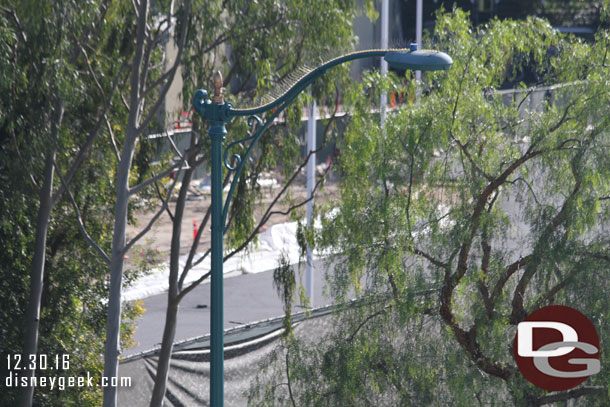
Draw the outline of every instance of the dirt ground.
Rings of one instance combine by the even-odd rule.
[[[128,254],[128,264],[132,264],[137,258],[146,256],[149,263],[167,262],[169,258],[173,224],[168,214],[164,212],[155,223],[147,234],[137,242]],[[193,220],[199,226],[210,204],[210,194],[197,194],[191,193],[188,197],[182,224],[181,241],[181,254],[186,254],[190,250],[193,239]],[[256,206],[255,217],[258,222],[285,182],[277,176],[278,182],[274,187],[262,187],[263,195]],[[137,224],[128,226],[127,233],[128,239],[134,236],[146,226],[158,210],[141,211],[135,214]],[[326,181],[322,189],[316,193],[316,202],[320,203],[338,197],[338,183]],[[306,199],[306,183],[305,176],[301,175],[290,188],[292,202],[300,202]],[[285,222],[290,220],[288,215],[277,214],[272,216],[262,230],[272,225]],[[209,231],[210,223],[207,224],[208,230],[203,234],[198,248],[199,252],[206,250],[211,244]],[[287,210],[288,202],[284,199],[280,199],[275,205],[273,210]],[[175,211],[175,201],[170,203],[170,211]],[[305,204],[299,209],[305,217]],[[199,181],[193,181],[194,185],[198,185]]]

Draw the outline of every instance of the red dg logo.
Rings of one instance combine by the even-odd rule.
[[[538,387],[550,391],[557,391],[566,390],[577,386],[590,376],[599,372],[600,368],[599,353],[599,339],[595,328],[585,315],[570,307],[554,305],[541,308],[531,314],[522,322],[518,326],[513,345],[513,354],[518,367],[525,378]]]

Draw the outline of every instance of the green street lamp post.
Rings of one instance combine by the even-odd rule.
[[[218,71],[214,77],[214,95],[210,101],[207,91],[200,89],[195,93],[193,101],[195,111],[205,120],[209,122],[208,132],[211,142],[211,214],[212,218],[211,253],[211,290],[210,403],[211,407],[222,407],[224,403],[224,365],[223,266],[223,237],[229,205],[243,168],[257,142],[265,131],[285,108],[304,90],[314,81],[320,77],[330,68],[353,60],[374,57],[383,57],[389,65],[398,69],[405,69],[425,71],[448,70],[453,62],[450,56],[442,52],[427,50],[417,50],[417,44],[411,44],[410,49],[377,49],[354,52],[337,57],[323,64],[304,75],[281,96],[269,103],[258,107],[247,109],[236,109],[229,103],[225,102],[222,93],[223,79]],[[223,141],[227,132],[225,125],[238,116],[248,116],[248,124],[258,123],[257,130],[253,135],[230,143],[223,153]],[[223,206],[222,165],[234,175],[226,200]],[[231,148],[240,143],[250,142],[243,158],[236,154],[231,157],[236,163],[234,167],[230,164],[228,155]],[[258,115],[273,109],[273,113],[264,124]]]

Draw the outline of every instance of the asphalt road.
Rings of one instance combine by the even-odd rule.
[[[241,275],[224,279],[224,323],[225,329],[284,315],[282,303],[273,286],[273,270],[260,273]],[[185,296],[180,305],[176,330],[175,343],[210,333],[210,283],[204,283]],[[137,321],[134,337],[137,346],[124,350],[123,355],[128,356],[153,349],[160,346],[164,327],[167,301],[167,293],[144,298],[143,305],[146,311]],[[325,284],[324,272],[326,267],[323,260],[316,260],[314,264],[314,306],[318,307],[330,304],[331,300],[323,295]],[[301,268],[302,279],[304,283],[305,267],[302,263]],[[294,311],[299,312],[298,307]]]
[[[284,315],[282,304],[272,284],[273,270],[264,272],[224,278],[224,312],[225,330],[236,326]],[[181,303],[178,318],[175,340],[177,342],[201,336],[210,333],[210,283],[201,285],[186,296]],[[160,346],[164,324],[167,299],[167,294],[161,294],[143,299],[146,312],[139,318],[135,332],[136,347],[124,350],[123,355],[127,356],[153,349]],[[529,229],[520,218],[518,203],[512,199],[499,203],[511,219],[511,224],[507,231],[508,237],[501,242],[491,242],[495,245],[502,244],[504,250],[510,251],[515,259],[530,252]],[[323,260],[314,261],[315,274],[314,291],[314,308],[331,304],[331,299],[322,295],[326,284],[324,276],[326,267]],[[301,265],[302,279],[304,283],[305,266]],[[292,312],[298,312],[299,308],[294,308]]]

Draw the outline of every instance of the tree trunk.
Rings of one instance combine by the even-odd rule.
[[[171,246],[169,283],[168,298],[168,307],[166,313],[166,318],[160,353],[157,366],[157,372],[150,405],[152,407],[162,407],[165,395],[176,327],[179,301],[177,300],[178,296],[178,280],[180,269],[179,261],[180,253],[180,245],[181,227],[186,201],[186,197],[194,169],[191,162],[189,168],[185,172],[177,201],[174,215]]]
[[[175,336],[178,308],[178,304],[175,297],[168,299],[168,307],[166,313],[165,325],[162,339],[162,343],[157,366],[157,371],[154,386],[150,403],[150,407],[162,407],[165,396],[166,389],[170,366],[171,357],[173,349],[173,343]]]
[[[120,337],[122,282],[126,240],[125,235],[130,194],[129,185],[129,178],[137,137],[140,131],[138,125],[142,106],[140,105],[141,87],[141,73],[140,69],[143,62],[144,49],[146,37],[146,22],[148,18],[149,5],[147,0],[141,0],[139,6],[139,14],[136,28],[137,36],[135,53],[131,69],[130,80],[130,90],[129,113],[125,140],[118,165],[116,185],[115,220],[114,224],[110,270],[110,287],[106,329],[106,339],[104,355],[104,372],[102,380],[110,381],[118,376],[118,360],[120,353]],[[116,407],[117,401],[117,387],[107,386],[103,388],[103,407]]]
[[[118,376],[118,360],[120,353],[120,338],[122,281],[126,241],[125,235],[129,200],[129,177],[135,143],[135,131],[132,130],[127,136],[118,170],[117,181],[117,195],[114,213],[115,217],[112,246],[112,252],[110,268],[110,288],[106,327],[106,339],[104,357],[104,378],[109,381],[113,378]],[[103,388],[103,407],[116,407],[116,399],[117,389],[111,385]]]
[[[57,100],[55,108],[55,118],[51,132],[51,139],[45,161],[43,185],[39,193],[40,202],[37,217],[34,252],[30,277],[30,294],[25,317],[25,332],[23,354],[24,362],[28,362],[29,355],[37,355],[37,350],[42,292],[43,288],[47,235],[50,217],[54,202],[53,201],[54,166],[59,129],[63,118],[64,110],[64,104],[63,100]],[[21,407],[31,407],[33,399],[34,387],[28,386],[23,389],[20,402]],[[31,377],[35,375],[35,370],[27,370],[24,376]]]

